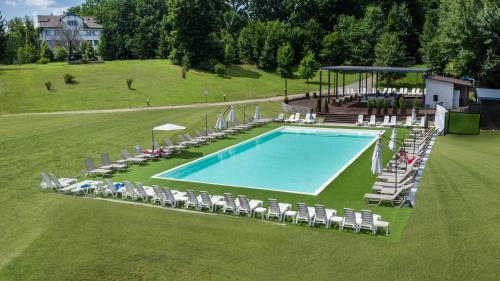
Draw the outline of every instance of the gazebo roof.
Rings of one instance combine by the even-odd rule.
[[[326,66],[319,68],[322,70],[328,70],[341,72],[360,73],[368,72],[391,73],[425,73],[430,72],[431,68],[426,68],[404,67],[398,67],[376,66],[360,66],[344,65],[339,66]]]

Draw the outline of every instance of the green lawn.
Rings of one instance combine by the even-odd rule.
[[[283,95],[284,81],[278,74],[263,71],[251,65],[232,65],[227,67],[227,74],[222,78],[212,73],[197,71],[193,69],[188,72],[187,79],[182,79],[180,67],[173,65],[167,60],[130,60],[128,61],[111,61],[103,64],[87,65],[68,65],[64,63],[54,63],[43,65],[0,66],[0,113],[44,112],[93,109],[140,107],[146,106],[146,100],[150,99],[151,106],[205,103],[204,89],[208,89],[208,102],[221,102],[225,93],[227,100],[238,100]],[[300,93],[307,91],[318,91],[319,85],[319,77],[317,77],[306,84],[304,79],[295,78],[288,81],[289,94]],[[75,75],[77,83],[73,84],[65,84],[63,78],[64,73]],[[131,91],[127,88],[126,81],[129,77],[134,80]],[[49,80],[53,86],[53,90],[47,92],[44,83]],[[355,76],[347,76],[346,83],[354,81]]]
[[[324,280],[328,279],[453,280],[496,280],[500,274],[498,254],[500,250],[499,219],[498,167],[500,163],[499,133],[482,132],[480,136],[463,136],[449,135],[438,139],[430,158],[417,197],[417,206],[413,209],[373,208],[394,225],[393,233],[388,237],[269,223],[226,215],[207,215],[128,205],[61,195],[51,192],[39,192],[39,171],[54,171],[60,175],[78,175],[85,156],[98,157],[100,152],[109,151],[116,159],[119,149],[139,143],[145,145],[149,143],[151,125],[173,122],[193,128],[203,128],[205,113],[209,114],[212,124],[220,107],[205,110],[175,110],[103,114],[82,114],[58,116],[0,116],[0,174],[2,194],[0,198],[0,280],[118,280],[128,279],[209,280]],[[308,202],[325,202],[330,207],[338,209],[347,204],[355,208],[367,207],[359,196],[370,178],[368,161],[370,152],[362,156],[315,200],[310,196],[301,197]],[[133,176],[148,181],[146,174],[190,159],[263,132],[265,127],[210,146],[141,168],[135,168],[119,177]],[[280,109],[277,103],[261,104],[264,114],[270,115]],[[240,192],[264,200],[269,195],[245,190]],[[279,192],[278,199],[295,202],[294,197]],[[214,192],[225,190],[239,194],[239,189],[213,187]],[[339,197],[337,187],[344,190],[345,199]],[[183,189],[184,185],[171,183],[172,187]]]

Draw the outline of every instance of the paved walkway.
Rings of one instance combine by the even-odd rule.
[[[120,109],[107,109],[85,110],[70,111],[50,112],[17,113],[15,114],[0,114],[0,116],[26,116],[49,115],[61,115],[84,114],[111,113],[126,112],[152,111],[157,110],[175,109],[196,108],[217,107],[222,106],[226,106],[238,104],[245,104],[250,103],[265,102],[280,101],[284,99],[284,96],[277,96],[264,98],[242,100],[221,102],[213,103],[203,103],[180,105],[170,105],[150,107],[118,108]],[[301,97],[305,94],[296,94],[294,95],[288,95],[289,98]]]

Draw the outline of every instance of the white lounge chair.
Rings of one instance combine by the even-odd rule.
[[[137,164],[146,164],[148,160],[148,159],[136,157],[132,157],[130,153],[129,153],[127,149],[123,149],[122,151],[121,149],[121,155],[124,160],[130,163]]]
[[[85,171],[85,175],[96,176],[102,176],[102,177],[111,175],[113,172],[112,170],[99,168],[96,167],[93,162],[92,159],[88,158],[87,157],[84,161]]]
[[[135,144],[134,149],[137,155],[133,156],[136,158],[142,158],[152,160],[158,160],[160,156],[160,154],[159,150],[152,150],[154,151],[148,150],[151,152],[146,154],[140,145],[136,145]]]
[[[426,116],[422,116],[421,119],[419,126],[421,128],[425,128],[426,118]]]
[[[405,121],[404,127],[411,127],[413,126],[412,122],[412,118],[411,116],[407,116],[406,119],[406,123]]]
[[[213,196],[209,195],[209,193],[205,191],[200,191],[199,202],[200,200],[200,208],[201,210],[204,208],[208,209],[210,212],[214,212],[217,202],[221,201],[223,197],[219,196]]]
[[[327,228],[331,227],[330,226],[330,221],[332,217],[336,215],[336,210],[330,209],[326,209],[323,205],[319,205],[317,204],[314,206],[315,210],[315,215],[312,224],[313,227],[317,224],[322,224]]]
[[[296,224],[299,222],[307,222],[309,226],[311,226],[315,214],[315,210],[314,207],[308,207],[306,204],[302,203],[297,203],[297,207],[298,209],[294,224],[295,223]]]
[[[157,202],[162,206],[166,205],[165,204],[165,196],[163,192],[159,186],[157,185],[152,185],[152,188],[154,193],[152,197],[151,198],[151,203],[154,204]]]
[[[280,203],[275,199],[268,199],[268,203],[269,207],[267,214],[267,219],[274,217],[278,218],[279,222],[283,221],[283,217],[285,212],[291,209],[291,204],[285,203]]]
[[[295,122],[295,114],[292,113],[289,118],[284,120],[285,122],[289,122],[290,123]]]
[[[293,123],[298,123],[302,121],[301,118],[301,113],[297,112],[296,114],[295,112],[295,117]]]
[[[383,122],[382,122],[381,126],[384,127],[389,127],[390,125],[390,116],[384,116]]]
[[[105,179],[104,182],[104,187],[105,187],[103,195],[105,196],[109,196],[110,195],[116,197],[118,193],[116,188],[112,181],[109,179]]]
[[[110,158],[109,154],[105,153],[101,154],[101,161],[103,165],[99,168],[106,169],[117,171],[123,171],[127,170],[128,166],[125,164],[113,163]]]
[[[363,230],[362,229],[371,231],[374,234],[376,234],[377,230],[377,228],[374,223],[374,214],[369,210],[361,210],[361,221],[359,225],[359,230]]]
[[[174,191],[169,188],[162,188],[162,190],[165,196],[164,200],[165,204],[169,204],[170,206],[175,208],[180,202],[185,202],[187,201],[187,197],[186,194],[187,193]]]
[[[55,174],[51,173],[47,173],[49,174],[47,175],[52,185],[52,188],[54,188],[59,191],[60,189],[71,185],[76,183],[77,181],[77,179],[73,178],[58,178]]]
[[[248,198],[244,195],[238,195],[239,206],[239,210],[238,210],[240,214],[242,213],[247,214],[248,217],[251,217],[255,209],[262,206],[263,202],[259,200],[248,200]]]
[[[124,181],[124,188],[126,189],[121,192],[122,198],[123,199],[131,198],[131,199],[135,201],[138,200],[139,196],[136,190],[129,181]]]
[[[364,116],[362,115],[358,115],[358,119],[356,123],[354,123],[358,126],[363,126],[364,124]]]
[[[187,195],[187,200],[184,205],[184,206],[187,210],[189,207],[194,207],[196,211],[201,210],[201,206],[195,193],[193,190],[188,189],[187,191],[186,189]]]
[[[390,123],[388,124],[392,127],[398,126],[397,125],[397,116],[391,116]]]
[[[207,144],[208,142],[208,140],[206,139],[197,139],[193,138],[190,134],[187,133],[183,135],[185,136],[187,140],[194,142],[197,142],[201,144]]]
[[[370,120],[368,123],[369,126],[376,126],[376,117],[375,115],[371,115]]]
[[[277,117],[272,120],[274,122],[283,122],[284,120],[284,113],[279,113]]]
[[[239,214],[239,206],[234,199],[231,193],[224,193],[224,200],[223,213],[225,213],[228,211],[230,211],[237,215]]]
[[[201,133],[198,129],[194,131],[196,136],[195,139],[200,139],[210,141],[215,141],[217,140],[217,136],[209,134],[207,129],[206,134]]]
[[[389,203],[394,207],[401,207],[406,201],[407,196],[412,185],[407,185],[402,188],[392,195],[378,194],[365,194],[364,196],[364,200],[369,204],[374,204],[378,206],[384,203]]]
[[[344,208],[344,216],[342,221],[340,224],[339,229],[342,230],[347,227],[350,228],[352,228],[356,233],[359,230],[357,220],[356,222],[356,217],[354,209],[346,208]]]

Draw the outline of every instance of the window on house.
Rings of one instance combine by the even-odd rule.
[[[95,30],[94,33],[94,35],[99,36],[100,34],[100,30]]]
[[[76,20],[68,20],[67,23],[68,26],[77,26],[78,24]]]
[[[48,30],[47,33],[48,36],[54,36],[55,34],[55,30]]]

